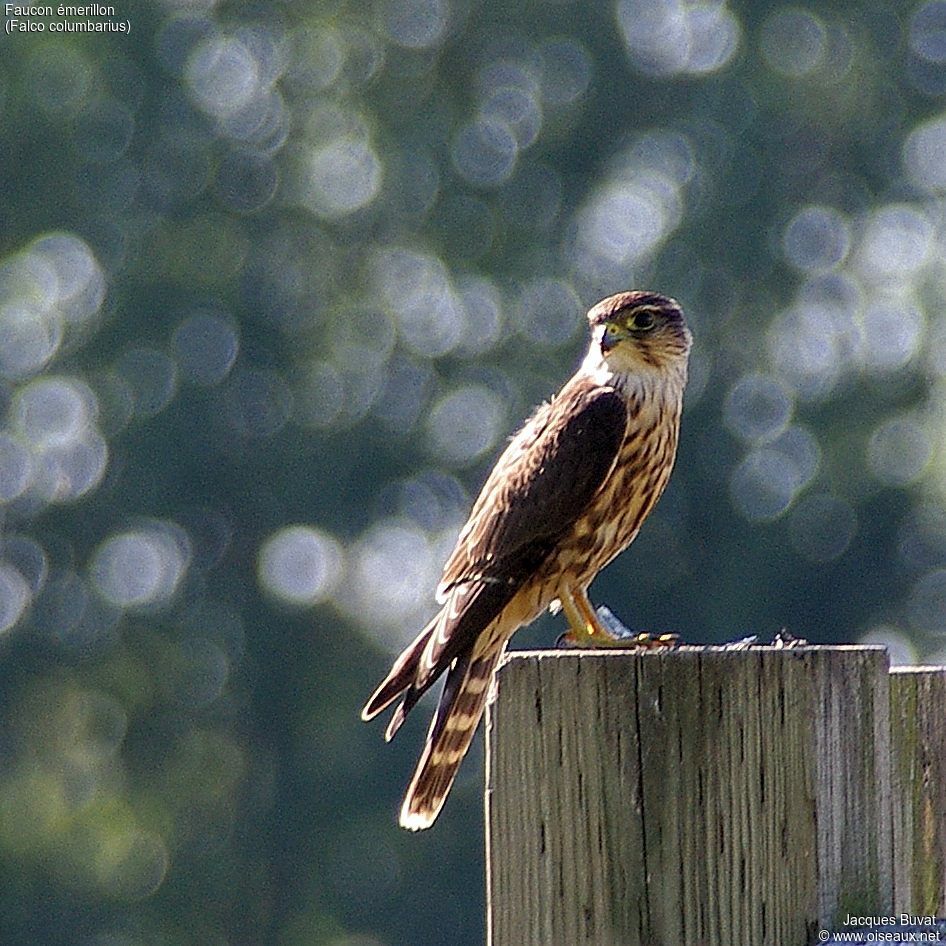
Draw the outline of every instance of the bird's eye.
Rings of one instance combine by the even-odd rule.
[[[652,312],[645,310],[635,312],[631,319],[631,328],[639,330],[647,330],[653,328],[655,323],[655,318]]]
[[[612,337],[619,333],[619,327],[614,323],[607,323],[605,329],[605,334]]]

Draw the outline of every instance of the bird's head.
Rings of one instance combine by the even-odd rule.
[[[686,365],[692,339],[681,308],[674,300],[656,293],[643,291],[627,291],[609,297],[596,304],[587,314],[592,330],[592,348],[598,347],[602,358],[612,370],[624,373],[645,371],[649,369],[659,371]]]

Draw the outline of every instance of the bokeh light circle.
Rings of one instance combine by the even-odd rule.
[[[786,257],[792,265],[804,272],[815,272],[831,269],[843,261],[848,253],[851,241],[850,227],[843,215],[833,208],[812,206],[801,209],[787,225],[783,238],[783,245]]]
[[[929,435],[923,426],[914,419],[905,416],[892,418],[878,425],[872,434],[868,443],[867,454],[868,465],[874,476],[884,484],[902,487],[910,484],[921,476],[932,456],[932,445]]]
[[[8,631],[15,626],[29,605],[32,599],[32,592],[28,583],[19,570],[7,563],[0,561],[0,634]]]
[[[195,314],[186,318],[177,326],[172,336],[172,346],[177,366],[184,378],[200,386],[210,386],[218,384],[228,375],[236,360],[239,348],[239,341],[237,331],[232,321],[224,316],[208,311]]]
[[[902,153],[905,168],[912,181],[918,186],[926,190],[938,193],[946,189],[946,116],[941,116],[919,124],[908,136],[903,146]]]
[[[0,502],[8,502],[18,497],[27,489],[31,482],[33,473],[33,462],[30,452],[16,439],[0,431]]]
[[[505,121],[483,117],[460,128],[454,137],[451,149],[454,166],[461,177],[476,187],[494,187],[506,181],[512,174],[515,168],[519,149],[515,135]]]
[[[775,378],[758,374],[743,376],[731,389],[724,405],[724,419],[729,431],[746,440],[773,439],[786,428],[790,420],[793,405],[790,391]]]
[[[306,203],[319,215],[331,219],[346,216],[370,204],[380,192],[383,175],[382,162],[368,141],[360,137],[343,136],[313,149],[309,155]]]
[[[730,482],[730,494],[734,507],[747,519],[754,522],[764,522],[778,518],[789,508],[799,487],[799,474],[796,467],[784,453],[771,447],[761,447],[751,451],[733,472]]]
[[[436,584],[445,553],[425,530],[400,518],[386,518],[377,522],[358,539],[350,550],[347,580],[338,586],[334,599],[343,612],[358,619],[391,650],[398,649],[416,634],[416,624],[421,624],[429,615],[432,602],[431,590]]]
[[[432,453],[450,466],[465,466],[479,458],[497,444],[506,415],[498,393],[478,383],[460,387],[446,395],[434,404],[427,423],[429,445]]]
[[[584,326],[581,303],[573,287],[565,281],[556,279],[537,279],[526,284],[520,296],[518,320],[520,331],[533,343],[545,346],[556,346],[564,344],[574,337]]]
[[[800,78],[810,75],[822,65],[828,53],[828,34],[824,23],[811,11],[794,8],[780,8],[768,17],[763,25],[760,36],[760,44],[763,57],[770,68],[778,73],[791,78]]]
[[[425,49],[439,44],[443,39],[449,20],[449,8],[445,0],[386,0],[382,8],[382,14],[385,30],[393,42],[410,49]]]
[[[103,542],[95,552],[90,568],[91,578],[98,591],[107,601],[120,608],[153,607],[164,606],[172,599],[185,575],[190,561],[190,541],[183,529],[173,523],[157,523],[113,535]]]
[[[8,378],[16,379],[28,376],[43,368],[57,353],[63,337],[63,322],[57,309],[41,309],[25,304],[12,303],[0,306],[0,374]]]
[[[289,604],[308,605],[319,603],[331,595],[344,572],[344,556],[340,543],[324,531],[309,526],[288,526],[276,532],[265,541],[260,550],[258,564],[258,578],[263,588],[275,597]]]
[[[94,870],[100,886],[111,897],[126,901],[138,901],[150,896],[156,892],[163,882],[170,863],[169,855],[163,839],[157,834],[135,828],[130,830],[110,832],[96,851]]]
[[[72,378],[51,376],[37,379],[18,390],[13,406],[13,426],[25,440],[39,447],[67,444],[79,440],[89,428],[95,416],[97,402],[93,393],[84,383]]]
[[[932,223],[925,213],[911,206],[899,204],[879,208],[872,213],[865,230],[859,250],[859,265],[867,278],[886,279],[908,278],[925,263],[933,247],[934,228]]]
[[[941,0],[928,0],[919,5],[911,17],[909,32],[909,44],[911,49],[917,56],[930,63],[940,65],[946,62],[946,3]]]
[[[192,53],[185,69],[185,76],[189,90],[201,108],[215,117],[223,119],[248,105],[257,94],[261,79],[258,61],[244,43],[234,37],[228,37],[214,33],[199,44]]]
[[[801,556],[815,563],[824,563],[838,559],[847,551],[857,531],[857,517],[850,503],[836,496],[828,495],[814,495],[802,498],[791,511],[789,522],[789,533],[792,545]]]
[[[689,3],[684,0],[618,0],[616,7],[617,18],[628,56],[636,69],[647,75],[663,77],[678,74],[704,74],[716,71],[727,65],[737,50],[741,33],[740,23],[724,3]]]
[[[946,636],[946,568],[935,568],[918,578],[911,591],[907,603],[907,613],[911,626],[920,633]]]

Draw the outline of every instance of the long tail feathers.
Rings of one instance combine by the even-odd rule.
[[[515,586],[501,583],[477,583],[454,587],[440,611],[396,660],[390,671],[362,710],[362,719],[368,721],[381,712],[403,693],[403,699],[395,711],[385,733],[385,739],[390,742],[409,712],[443,672],[453,665],[464,651],[475,647],[475,642],[484,629],[494,620],[515,593]]]
[[[395,710],[385,732],[385,741],[391,741],[410,711],[433,684],[448,664],[440,667],[428,660],[428,654],[436,640],[444,620],[445,611],[441,611],[424,629],[396,660],[390,671],[362,710],[362,719],[368,721],[381,712],[403,694],[403,698]]]
[[[454,781],[461,762],[469,747],[484,709],[493,672],[505,648],[505,641],[499,639],[487,652],[472,658],[465,656],[458,657],[448,672],[438,708],[432,721],[426,744],[403,802],[399,820],[401,826],[410,830],[426,829],[434,822]]]
[[[516,586],[505,583],[480,582],[453,588],[442,609],[396,660],[390,671],[362,710],[362,719],[370,720],[401,697],[385,733],[385,740],[393,738],[409,712],[442,673],[446,672],[445,684],[424,750],[407,793],[400,817],[400,824],[412,830],[429,827],[435,819],[455,778],[458,767],[469,746],[482,713],[493,671],[504,649],[508,634],[498,634],[494,623],[516,591]]]
[[[386,677],[369,699],[362,711],[361,718],[365,721],[371,720],[389,706],[414,682],[419,659],[427,645],[428,641],[440,618],[439,613],[420,633],[410,645],[400,654]]]

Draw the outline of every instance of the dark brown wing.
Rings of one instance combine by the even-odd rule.
[[[432,733],[437,735],[480,635],[502,611],[523,584],[539,569],[565,532],[572,526],[610,475],[625,434],[627,419],[626,403],[614,389],[596,385],[588,378],[573,378],[551,402],[540,407],[503,453],[484,485],[445,569],[438,596],[445,606],[398,659],[365,707],[361,716],[368,720],[404,694],[385,735],[390,740],[418,700],[443,672],[450,667],[453,686],[446,689],[441,713]]]
[[[472,581],[501,582],[518,587],[540,566],[562,536],[583,513],[612,470],[627,427],[627,405],[615,389],[596,385],[591,379],[576,377],[549,403],[542,405],[510,444],[487,479],[444,571],[437,598],[444,600],[455,586]]]
[[[478,637],[554,550],[557,543],[587,507],[612,470],[627,428],[627,406],[620,393],[577,376],[550,402],[541,406],[503,453],[483,487],[446,567],[437,597],[445,604],[411,661],[415,674],[387,732],[390,739],[408,712],[445,669],[474,649]],[[382,695],[387,701],[394,698],[389,686]]]

